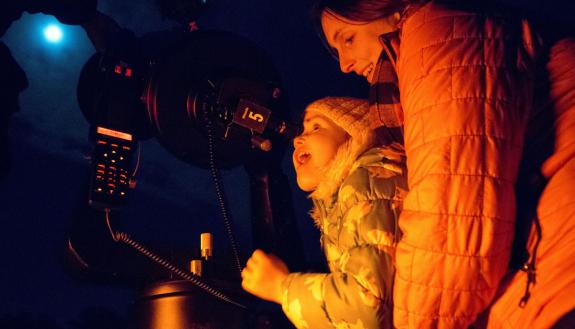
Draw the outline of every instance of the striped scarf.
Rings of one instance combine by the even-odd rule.
[[[400,102],[400,98],[397,75],[395,70],[396,56],[392,43],[398,42],[399,33],[396,31],[379,36],[385,48],[384,49],[375,68],[375,77],[374,82],[370,85],[369,100],[370,112],[372,127],[376,133],[379,145],[389,145],[394,142],[399,143],[403,145],[404,141],[403,128],[403,111]]]

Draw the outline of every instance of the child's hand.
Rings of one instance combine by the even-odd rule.
[[[281,305],[281,293],[280,288],[282,283],[286,278],[289,273],[289,271],[285,263],[273,254],[267,254],[260,250],[255,250],[246,265],[241,274],[242,278],[242,288],[248,292],[262,299],[275,302]]]

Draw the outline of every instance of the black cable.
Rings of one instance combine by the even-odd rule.
[[[214,183],[218,202],[221,211],[224,224],[231,246],[238,273],[241,277],[242,268],[238,250],[231,223],[230,216],[228,213],[228,209],[219,171],[215,164],[215,158],[213,140],[214,140],[211,122],[207,112],[207,102],[205,100],[202,105],[203,113],[206,126],[208,141],[209,162],[210,170]]]
[[[120,232],[115,232],[115,238],[119,241],[124,243],[130,246],[155,262],[166,268],[181,278],[191,282],[196,286],[202,289],[208,293],[222,300],[245,309],[247,307],[239,303],[226,296],[225,294],[210,286],[199,279],[199,277],[193,274],[182,270],[173,264],[155,254],[136,241],[130,238],[126,233]]]
[[[222,300],[244,309],[248,308],[240,303],[233,300],[221,292],[202,281],[200,277],[192,273],[184,271],[168,261],[157,255],[138,242],[130,238],[128,234],[121,232],[114,232],[111,226],[109,218],[110,209],[106,209],[106,223],[114,241],[123,243],[131,247],[150,259],[167,269],[181,278],[190,282],[196,286],[202,289],[211,295]]]

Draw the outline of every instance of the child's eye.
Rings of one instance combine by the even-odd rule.
[[[313,131],[317,130],[321,128],[319,124],[314,124],[312,127],[312,131]]]

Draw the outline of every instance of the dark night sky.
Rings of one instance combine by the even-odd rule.
[[[88,125],[77,106],[76,86],[81,68],[95,50],[80,27],[64,26],[64,41],[54,46],[44,41],[40,30],[48,23],[56,21],[53,17],[40,14],[24,14],[20,21],[14,22],[2,39],[11,49],[14,56],[28,75],[30,86],[21,96],[21,111],[13,117],[11,132],[13,151],[13,168],[9,176],[0,183],[0,220],[3,225],[0,235],[2,297],[0,301],[0,315],[28,312],[34,315],[46,314],[62,325],[78,319],[87,309],[104,308],[124,314],[136,293],[130,288],[75,279],[63,267],[61,257],[69,226],[79,203],[84,202],[82,194],[88,169]],[[214,0],[214,5],[199,21],[200,27],[231,31],[252,40],[270,54],[280,73],[290,97],[291,111],[299,114],[308,102],[327,95],[366,95],[367,86],[360,78],[340,74],[337,63],[328,56],[312,28],[307,15],[311,0]],[[222,232],[213,184],[207,171],[177,160],[154,140],[143,142],[143,158],[136,191],[120,217],[124,228],[140,240],[192,248],[197,245],[198,233],[207,229]],[[152,0],[100,0],[98,9],[138,35],[172,27],[171,22],[160,19]],[[241,167],[223,172],[226,191],[234,220],[235,234],[245,255],[251,251],[250,238],[247,178]],[[317,261],[320,253],[315,229],[306,214],[309,204],[303,193],[298,190],[292,179],[291,184],[299,227],[307,257]],[[567,11],[552,2],[530,0],[528,8],[539,15],[573,17],[573,4]],[[291,180],[293,172],[289,155],[284,162],[284,170]],[[225,239],[222,233],[215,242]]]

